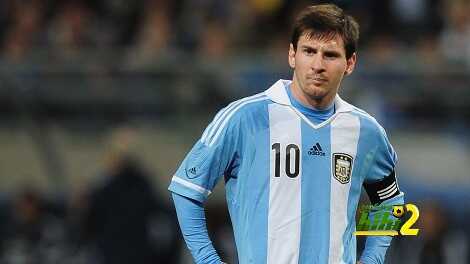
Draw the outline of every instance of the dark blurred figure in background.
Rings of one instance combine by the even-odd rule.
[[[108,173],[110,177],[92,193],[89,199],[89,206],[84,219],[84,232],[87,237],[96,243],[100,262],[106,264],[143,263],[174,263],[173,256],[169,251],[173,250],[170,245],[174,245],[175,241],[162,241],[158,238],[173,240],[177,234],[171,233],[174,228],[168,215],[165,215],[163,206],[158,201],[145,173],[133,159],[128,157],[122,157]],[[167,219],[156,219],[163,217]]]
[[[85,211],[83,221],[83,233],[85,240],[92,243],[96,246],[98,263],[109,264],[122,264],[137,263],[141,264],[154,263],[175,263],[177,255],[173,253],[177,247],[177,234],[173,219],[164,206],[161,199],[158,199],[147,174],[134,156],[120,150],[110,155],[104,181],[88,196],[88,205]],[[119,148],[126,148],[128,132],[124,132],[116,137]]]
[[[2,228],[7,229],[2,231],[0,257],[0,263],[4,264],[17,263],[27,264],[56,263],[63,258],[65,250],[65,236],[62,222],[48,210],[47,202],[41,196],[39,192],[29,188],[23,188],[16,197],[12,201],[10,219],[2,219]]]
[[[394,249],[392,249],[389,255],[389,263],[416,264],[463,264],[470,263],[468,256],[469,239],[468,235],[459,223],[455,222],[446,208],[441,202],[434,200],[430,200],[418,204],[420,215],[418,220],[413,227],[420,229],[417,237],[398,237]]]
[[[462,0],[452,0],[443,2],[444,15],[445,15],[444,27],[439,37],[440,43],[440,48],[441,48],[445,58],[449,63],[453,63],[459,67],[466,67],[467,70],[470,69],[470,6],[468,1]]]
[[[75,61],[83,56],[82,51],[90,48],[96,46],[99,34],[97,31],[97,27],[96,22],[94,25],[94,12],[84,3],[80,1],[63,1],[65,2],[58,6],[58,11],[51,19],[47,34],[50,48],[54,50],[55,59],[65,62],[69,60]]]
[[[9,225],[10,227],[4,240],[4,250],[5,254],[2,258],[3,261],[10,263],[15,260],[19,260],[23,263],[33,263],[33,260],[38,261],[38,245],[43,237],[44,227],[43,209],[42,202],[38,194],[31,190],[24,190],[14,199],[11,205],[12,212]]]
[[[1,36],[3,41],[0,53],[4,60],[12,64],[26,62],[32,58],[32,49],[40,44],[42,36],[41,35],[41,28],[43,24],[43,6],[41,2],[32,0],[30,1],[23,1],[9,2],[8,4],[4,4],[6,10],[4,20],[2,26],[1,24],[4,35]]]
[[[421,230],[422,247],[419,251],[419,264],[467,263],[468,262],[467,249],[468,239],[463,231],[457,227],[450,219],[450,215],[440,203],[436,202],[426,202],[421,208],[421,213],[420,220]]]
[[[423,247],[419,255],[419,263],[424,264],[443,263],[447,263],[445,260],[445,254],[444,250],[445,242],[445,236],[447,232],[448,226],[447,222],[443,216],[445,215],[442,208],[438,204],[432,203],[434,204],[428,204],[423,207],[421,211],[421,222],[423,227],[422,230]]]

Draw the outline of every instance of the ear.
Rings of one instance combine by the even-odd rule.
[[[345,75],[348,75],[352,73],[355,67],[356,62],[357,58],[357,57],[356,53],[353,53],[351,57],[348,59],[347,60],[347,64],[346,68]]]
[[[294,49],[293,45],[291,42],[289,49],[288,56],[288,60],[289,64],[292,69],[295,69],[295,53],[296,53]]]

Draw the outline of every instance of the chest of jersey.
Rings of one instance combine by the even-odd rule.
[[[250,145],[253,157],[242,171],[239,180],[238,196],[239,208],[244,208],[240,220],[256,223],[260,220],[259,229],[266,223],[267,251],[268,263],[280,263],[278,259],[288,259],[287,255],[295,248],[301,248],[300,243],[318,249],[317,252],[299,250],[299,258],[312,259],[313,255],[316,257],[329,255],[328,249],[342,243],[343,234],[351,222],[360,192],[361,184],[359,174],[361,165],[357,153],[360,135],[360,119],[350,113],[341,113],[321,125],[315,127],[306,118],[287,106],[273,104],[268,106],[269,122],[266,126],[266,131],[259,131]],[[253,231],[250,227],[257,224],[251,224],[243,233],[248,237]],[[314,254],[311,256],[302,256],[302,254]],[[335,260],[339,256],[330,256]],[[332,254],[343,254],[339,252]]]
[[[360,126],[359,118],[351,114],[342,113],[323,123],[316,126],[310,122],[302,115],[288,107],[277,105],[269,105],[269,137],[270,157],[269,167],[271,183],[282,182],[294,182],[296,178],[309,177],[316,177],[326,181],[333,179],[340,184],[348,184],[352,176],[356,158],[359,140]]]
[[[253,193],[268,189],[271,197],[281,192],[284,197],[289,194],[301,193],[302,189],[322,191],[326,187],[335,186],[334,191],[349,188],[352,177],[358,177],[364,159],[358,152],[360,133],[360,121],[358,117],[349,113],[340,113],[321,124],[317,125],[312,124],[307,118],[290,107],[276,104],[272,104],[267,107],[269,115],[263,130],[258,130],[255,136],[251,137],[252,141],[246,141],[245,147],[247,156],[242,157],[243,165],[239,175],[242,179],[243,188]]]

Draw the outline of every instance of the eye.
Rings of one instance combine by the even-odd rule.
[[[341,57],[340,56],[340,54],[336,52],[328,51],[324,53],[324,56],[329,59],[333,59]]]
[[[313,55],[315,52],[315,50],[311,48],[305,47],[307,48],[303,48],[303,53],[307,55]]]

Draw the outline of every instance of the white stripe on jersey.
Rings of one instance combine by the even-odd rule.
[[[394,188],[396,184],[396,181],[394,181],[391,185],[381,190],[377,191],[377,192],[379,195],[383,195],[387,193],[389,193],[390,189]]]
[[[172,180],[184,186],[200,193],[206,196],[210,195],[211,193],[211,191],[204,188],[200,186],[188,181],[183,179],[173,175]]]
[[[397,187],[395,186],[394,188],[390,190],[391,191],[387,193],[382,196],[383,195],[379,195],[379,198],[382,200],[384,200],[390,197],[398,191]]]
[[[218,138],[220,134],[223,130],[226,125],[230,119],[239,109],[245,105],[256,102],[265,100],[269,99],[265,96],[263,96],[259,98],[253,98],[252,100],[248,100],[240,104],[232,110],[230,112],[224,120],[218,129],[216,133],[212,138],[209,143],[208,146],[212,146]]]
[[[334,264],[339,263],[343,263],[342,257],[344,252],[343,236],[348,224],[347,215],[349,193],[352,179],[344,185],[334,178],[333,174],[335,170],[333,156],[334,153],[344,153],[353,157],[353,164],[351,164],[351,175],[352,173],[357,151],[358,142],[360,131],[360,122],[358,117],[348,113],[349,114],[339,114],[331,124],[331,150],[333,163],[331,168],[330,207],[330,232],[329,255],[329,259],[328,263]]]
[[[267,263],[298,264],[300,245],[301,215],[301,187],[302,169],[301,154],[299,158],[298,176],[291,178],[286,175],[286,149],[288,144],[294,144],[298,146],[300,152],[302,154],[301,125],[301,121],[299,117],[291,108],[277,104],[270,104],[268,107],[269,112],[270,146],[277,143],[280,144],[280,152],[279,177],[275,177],[275,167],[276,155],[275,150],[271,150],[270,162],[269,206],[268,213],[267,256]],[[295,150],[290,149],[291,162],[289,173],[294,173],[295,169]]]
[[[264,94],[258,94],[256,95],[255,95],[238,100],[231,103],[226,107],[219,112],[215,117],[213,121],[205,131],[202,136],[201,138],[201,142],[206,143],[206,140],[210,140],[210,139],[218,128],[221,122],[226,119],[226,116],[235,108],[241,104],[250,100],[265,96]]]
[[[212,130],[216,122],[225,112],[228,108],[236,102],[233,102],[218,112],[211,123],[208,126],[205,130],[201,138],[201,142],[204,142],[206,138],[208,133]]]

